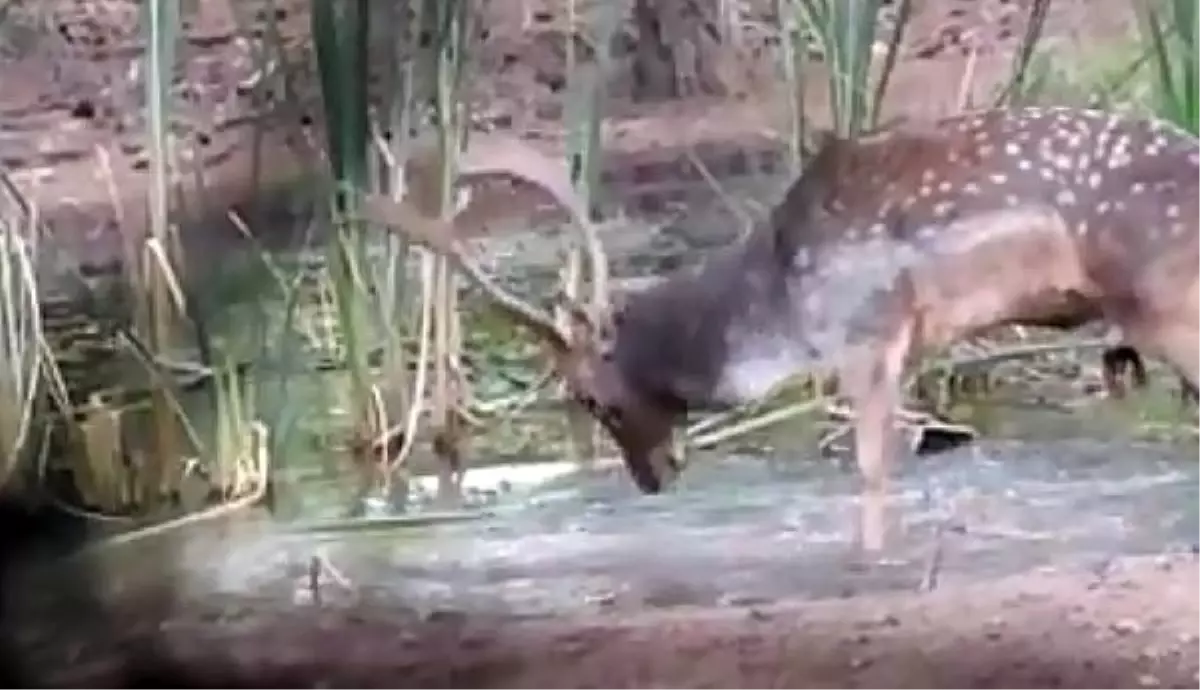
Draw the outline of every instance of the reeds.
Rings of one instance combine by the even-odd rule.
[[[40,299],[36,281],[36,268],[38,249],[37,218],[5,176],[0,189],[0,299],[0,491],[5,487],[27,458],[35,432],[35,421],[46,363]]]
[[[899,5],[893,30],[886,45],[882,71],[876,76],[871,68],[877,57],[877,36],[883,3],[879,0],[794,0],[793,11],[799,15],[801,31],[791,34],[793,40],[807,36],[814,42],[825,63],[827,84],[833,129],[838,136],[852,137],[878,122],[898,49],[911,13],[911,0],[903,0]],[[792,55],[805,55],[808,48],[807,44],[789,48]],[[794,84],[790,88],[803,88],[803,84]]]
[[[1132,6],[1138,17],[1140,36],[1151,61],[1153,80],[1153,103],[1156,113],[1195,135],[1200,133],[1200,73],[1198,69],[1197,21],[1198,17],[1197,3],[1192,0],[1132,0]]]
[[[613,3],[601,3],[593,8],[589,16],[581,13],[579,0],[568,0],[567,19],[563,34],[566,72],[569,86],[565,91],[564,123],[567,129],[567,156],[573,182],[583,207],[591,215],[598,189],[602,158],[601,133],[607,84],[612,66],[612,42],[621,17],[621,7]],[[586,301],[581,294],[585,284],[584,248],[575,242],[569,249],[560,277],[563,293],[572,304],[588,304],[595,312],[606,308],[605,275],[590,275],[594,289]],[[577,462],[589,462],[595,458],[597,426],[587,411],[572,401],[566,403],[572,453]],[[591,60],[581,60],[576,45],[583,44],[591,54]],[[565,327],[568,323],[568,314],[560,308],[558,316]]]
[[[138,223],[139,209],[121,208],[121,198],[109,176],[116,218],[130,226],[123,228],[125,244],[124,269],[134,311],[131,327],[123,332],[121,355],[141,365],[146,373],[148,405],[133,408],[96,397],[82,416],[84,444],[76,462],[82,462],[94,477],[105,478],[104,486],[125,485],[127,494],[104,492],[109,498],[92,507],[108,511],[130,512],[137,516],[193,509],[201,516],[226,504],[262,498],[268,484],[268,459],[263,450],[269,435],[259,427],[253,403],[234,363],[211,361],[222,352],[207,340],[203,316],[188,309],[193,303],[179,235],[183,198],[202,189],[189,189],[183,180],[190,179],[179,163],[180,143],[171,133],[177,45],[181,38],[179,0],[151,0],[143,5],[143,79],[147,152],[149,161],[145,224]],[[184,374],[209,382],[215,427],[212,436],[200,432],[184,399],[179,379]],[[208,486],[197,506],[178,505],[190,467],[200,467]],[[186,360],[194,353],[202,355],[199,361]],[[124,480],[111,478],[125,471]],[[107,171],[107,158],[100,158]]]

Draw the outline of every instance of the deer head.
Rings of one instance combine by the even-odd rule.
[[[473,135],[470,146],[457,160],[460,183],[473,177],[500,174],[521,179],[546,191],[573,216],[590,261],[594,294],[589,308],[559,296],[569,318],[561,325],[552,315],[502,288],[469,254],[462,241],[483,218],[493,218],[498,210],[471,203],[452,219],[443,221],[421,197],[433,197],[420,187],[435,177],[428,173],[429,162],[416,156],[410,159],[405,174],[414,181],[415,199],[395,200],[377,195],[367,195],[360,206],[364,219],[390,228],[447,258],[513,322],[526,328],[547,350],[557,374],[562,378],[571,397],[589,412],[613,438],[636,485],[643,493],[657,493],[678,474],[679,466],[672,453],[674,410],[642,393],[611,357],[613,339],[618,336],[621,308],[610,309],[607,291],[607,266],[584,209],[575,195],[565,165],[549,158],[519,141],[496,135]]]
[[[617,444],[632,478],[642,493],[657,493],[679,473],[679,464],[672,454],[673,428],[676,416],[672,409],[647,395],[618,365],[611,355],[615,338],[619,335],[620,307],[596,319],[576,305],[568,305],[571,325],[569,336],[558,335],[544,339],[551,349],[557,371],[564,379],[571,394],[606,430]]]

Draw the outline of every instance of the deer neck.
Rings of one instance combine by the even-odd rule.
[[[809,355],[803,344],[795,338],[788,302],[786,278],[772,249],[762,244],[762,235],[751,235],[741,242],[713,253],[699,266],[686,269],[631,298],[623,312],[613,351],[613,360],[625,379],[645,396],[685,409],[722,407],[758,399],[805,365]]]

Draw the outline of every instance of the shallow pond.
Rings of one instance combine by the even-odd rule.
[[[607,610],[715,603],[749,603],[787,596],[836,597],[874,589],[929,587],[934,574],[942,581],[996,575],[1068,559],[1093,559],[1098,566],[1114,555],[1193,547],[1198,535],[1196,442],[1135,441],[1143,413],[1131,407],[1103,404],[1069,391],[1062,398],[1076,402],[1049,410],[987,412],[989,419],[975,419],[985,439],[949,452],[905,460],[897,473],[892,510],[899,523],[893,542],[879,559],[863,563],[851,542],[857,515],[857,477],[814,452],[811,430],[760,433],[752,441],[697,455],[674,490],[662,496],[640,496],[619,466],[583,472],[550,467],[545,482],[517,486],[471,519],[412,526],[307,530],[286,522],[242,516],[118,547],[104,548],[91,555],[112,590],[124,589],[127,583],[170,582],[176,596],[246,595],[282,607],[310,600],[309,565],[319,554],[350,581],[320,587],[322,599],[388,599],[426,611],[487,610],[536,615],[586,608]],[[331,519],[346,512],[345,487],[331,488],[328,453],[316,447],[281,458],[285,471],[311,479],[295,482],[287,512],[306,520]],[[262,305],[243,315],[222,298],[226,323],[216,330],[257,340]],[[270,395],[310,400],[301,388],[259,396],[264,409],[273,405]],[[536,451],[553,457],[558,450],[535,439]],[[327,380],[303,385],[330,390]]]
[[[269,521],[237,521],[110,549],[97,554],[113,575],[138,562],[142,578],[154,570],[173,572],[177,596],[203,598],[224,594],[284,607],[312,601],[308,565],[319,554],[347,580],[341,583],[323,573],[319,593],[324,601],[385,601],[427,613],[482,611],[530,615],[702,604],[744,605],[786,597],[841,597],[875,589],[916,589],[942,582],[1007,574],[1033,567],[1083,559],[1101,569],[1112,556],[1193,548],[1197,535],[1197,468],[1195,445],[1066,441],[989,441],[905,462],[895,487],[892,511],[899,521],[894,540],[878,560],[863,562],[852,544],[857,498],[855,477],[829,463],[712,455],[696,459],[673,492],[659,496],[639,496],[619,467],[563,476],[540,487],[511,494],[480,518],[434,525],[312,532]]]

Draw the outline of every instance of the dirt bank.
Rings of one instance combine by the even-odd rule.
[[[145,613],[113,618],[114,634],[73,643],[70,663],[52,664],[40,653],[39,678],[56,686],[137,686],[144,683],[197,687],[880,687],[1197,687],[1198,580],[1200,569],[1192,553],[1113,561],[1101,567],[1042,570],[989,582],[947,583],[933,592],[875,595],[820,601],[792,601],[759,606],[680,609],[621,616],[599,614],[568,618],[478,618],[447,614],[419,617],[407,611],[382,607],[265,609],[250,603],[175,615],[167,624]]]

